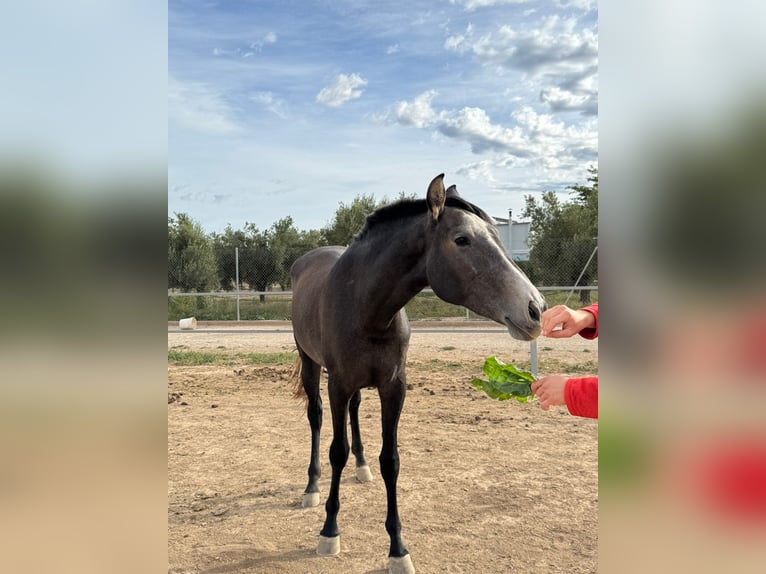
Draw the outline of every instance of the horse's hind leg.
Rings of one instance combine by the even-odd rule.
[[[303,495],[302,504],[303,508],[316,506],[321,502],[317,482],[321,475],[321,467],[319,459],[320,435],[322,423],[322,402],[320,394],[320,381],[321,367],[299,350],[302,363],[301,374],[301,381],[307,397],[307,416],[311,430],[311,456],[308,471],[308,484]]]
[[[349,404],[350,424],[351,428],[352,440],[351,450],[355,456],[356,462],[356,477],[359,482],[369,482],[372,478],[372,474],[364,456],[364,450],[359,427],[359,419],[358,414],[361,401],[361,394],[359,390],[352,396]]]

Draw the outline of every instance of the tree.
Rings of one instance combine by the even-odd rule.
[[[358,232],[363,228],[367,217],[380,206],[372,194],[368,195],[357,195],[349,206],[341,202],[331,222],[319,231],[326,245],[340,245],[345,246],[350,244]]]
[[[597,244],[598,232],[598,168],[589,168],[588,185],[570,186],[572,200],[561,203],[553,191],[543,192],[540,203],[532,196],[525,196],[526,205],[522,215],[530,219],[530,259],[528,269],[531,280],[539,285],[573,285],[579,279],[579,285],[591,285],[598,277],[597,260],[595,256],[588,262]],[[580,290],[580,300],[582,304],[590,303],[590,290]]]
[[[277,262],[278,270],[276,280],[283,291],[290,288],[290,270],[295,260],[308,251],[320,245],[322,241],[320,232],[313,230],[306,232],[297,230],[292,219],[288,216],[275,222],[267,233],[268,240]]]
[[[239,274],[240,288],[244,283],[251,289],[266,291],[279,277],[280,270],[278,256],[274,253],[270,238],[270,233],[260,231],[253,223],[246,223],[242,230],[233,230],[230,225],[226,227],[223,234],[213,234],[213,243],[216,256],[219,282],[222,288],[228,290],[236,288],[236,274],[237,268],[236,249],[239,253]],[[265,299],[264,295],[260,295],[261,301]]]
[[[235,256],[237,247],[241,251],[251,246],[251,241],[247,234],[244,230],[235,230],[228,224],[222,234],[216,233],[212,233],[212,243],[217,265],[218,280],[221,288],[228,291],[234,289],[236,285],[236,261]]]
[[[175,218],[168,218],[168,288],[177,288],[184,292],[201,292],[208,291],[216,286],[218,282],[215,256],[211,244],[199,223],[195,222],[185,213],[177,213]]]
[[[240,252],[240,281],[246,282],[250,287],[258,291],[267,291],[278,278],[280,270],[278,258],[270,243],[268,232],[261,232],[252,224],[246,224],[246,228],[250,232],[251,245]],[[261,302],[265,302],[265,296],[261,293],[260,298]]]
[[[255,225],[246,223],[243,230],[234,230],[228,225],[222,234],[213,233],[212,238],[214,251],[216,255],[219,281],[222,288],[228,290],[233,289],[236,285],[236,270],[235,249],[239,248],[239,281],[259,291],[267,291],[277,282],[283,291],[290,288],[290,269],[295,260],[309,250],[320,245],[321,241],[320,233],[314,230],[306,232],[300,231],[295,227],[292,218],[288,216],[275,222],[267,231],[260,231]],[[266,296],[260,295],[262,302]]]

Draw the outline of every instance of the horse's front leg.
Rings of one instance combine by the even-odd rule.
[[[340,533],[337,524],[337,516],[340,508],[339,495],[339,490],[341,475],[349,455],[349,445],[347,435],[347,413],[351,394],[347,391],[336,381],[331,376],[328,387],[332,415],[333,429],[333,438],[330,449],[330,460],[332,468],[331,484],[328,498],[325,505],[326,513],[325,523],[320,533],[317,554],[324,556],[335,555],[340,552]]]
[[[387,492],[387,515],[385,526],[390,538],[389,563],[388,568],[389,574],[414,574],[415,570],[408,551],[401,540],[401,524],[399,519],[396,488],[399,471],[399,459],[397,439],[397,432],[399,419],[403,404],[406,390],[405,378],[403,372],[400,377],[379,388],[382,410],[382,447],[379,459],[382,476],[384,480]]]
[[[356,462],[356,477],[359,482],[369,482],[372,478],[372,474],[364,456],[364,449],[361,437],[359,425],[359,408],[361,401],[361,393],[358,389],[351,398],[349,405],[350,422],[352,438],[351,450],[355,456]]]

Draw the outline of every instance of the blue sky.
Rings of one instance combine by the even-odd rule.
[[[393,198],[401,192],[424,195],[428,182],[439,173],[464,196],[496,217],[520,216],[526,194],[549,190],[564,191],[568,185],[585,182],[589,165],[597,165],[598,35],[596,1],[454,0],[433,1],[299,0],[219,2],[195,0],[170,0],[168,11],[168,213],[186,212],[210,231],[220,231],[229,223],[236,229],[251,221],[263,230],[282,217],[291,216],[299,229],[319,229],[331,219],[340,202],[349,203],[358,193]]]

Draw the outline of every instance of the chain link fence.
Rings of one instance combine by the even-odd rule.
[[[168,321],[176,321],[186,316],[209,321],[289,320],[291,315],[290,266],[302,253],[280,254],[264,248],[228,248],[203,256],[187,251],[181,254],[168,254]],[[559,304],[580,307],[598,300],[598,271],[597,238],[564,242],[530,250],[529,257],[515,262],[546,297],[549,307]],[[405,307],[411,320],[430,318],[456,318],[483,319],[464,308],[447,304],[426,288]]]

